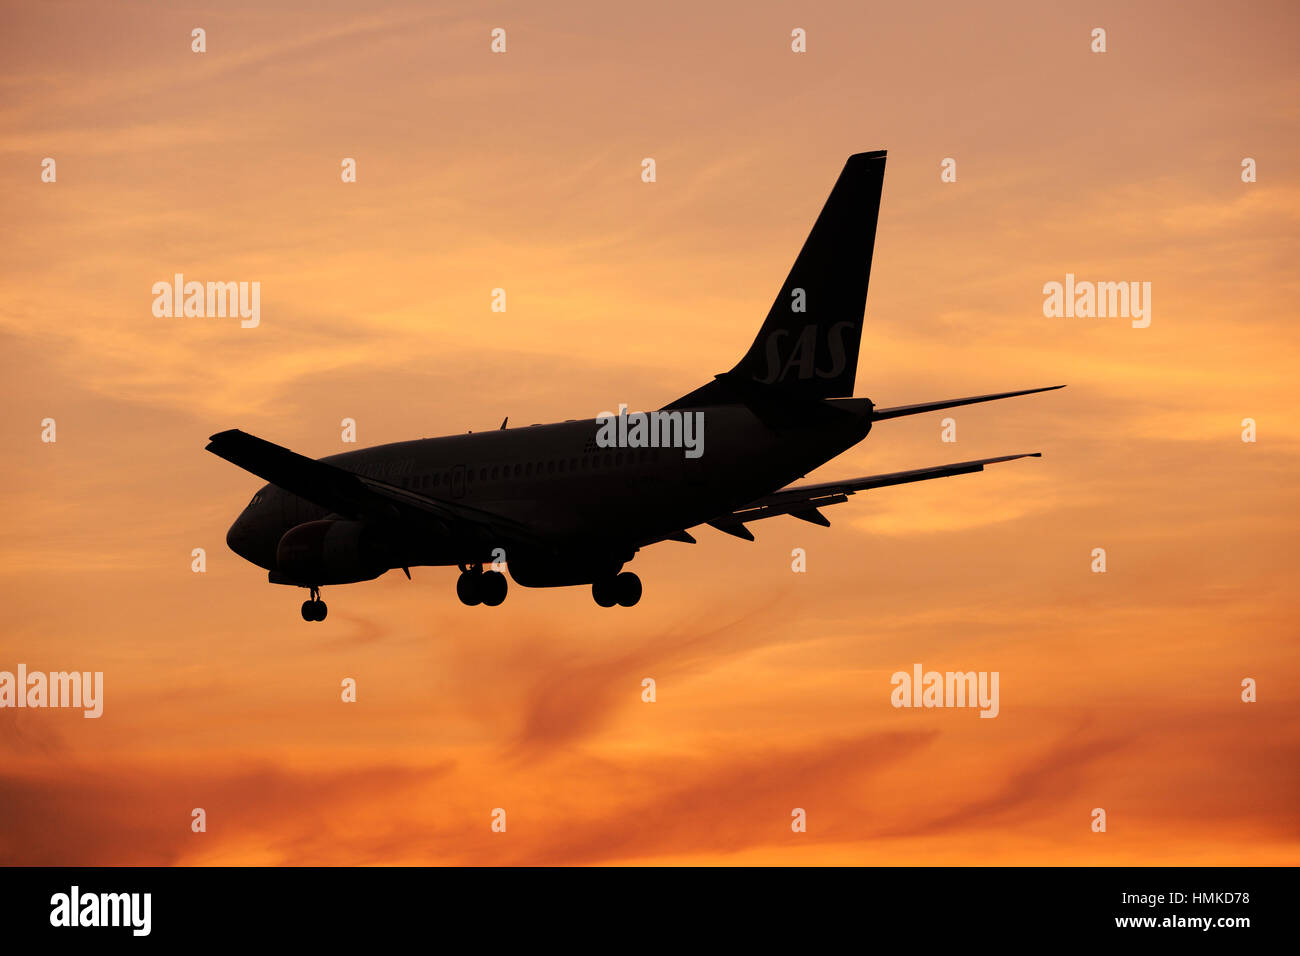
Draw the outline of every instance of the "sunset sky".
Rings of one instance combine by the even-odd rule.
[[[3,398],[0,669],[103,671],[104,717],[66,710],[0,710],[0,864],[1300,864],[1299,558],[1300,81],[1295,59],[1300,12],[1293,3],[707,4],[3,3],[0,43],[0,163],[5,223],[0,281],[0,394]],[[695,546],[668,541],[635,557],[646,595],[635,609],[596,607],[587,588],[512,591],[501,608],[461,606],[449,567],[326,590],[328,621],[302,622],[299,589],[276,586],[224,547],[225,530],[262,482],[202,450],[211,433],[238,427],[314,457],[341,452],[340,420],[354,418],[361,445],[574,418],[661,406],[730,367],[749,345],[848,154],[889,150],[856,392],[886,406],[1067,382],[1059,392],[877,424],[867,441],[809,476],[822,481],[1017,452],[1044,452],[984,473],[868,492],[827,510],[829,530],[784,517],[755,524],[753,544],[702,527]],[[892,708],[890,674],[924,668],[1000,672],[1000,714]],[[261,282],[261,322],[153,316],[151,286],[178,273],[197,280]],[[1065,278],[1152,283],[1152,321],[1043,317],[1043,284]],[[957,443],[940,442],[944,414],[957,419]],[[358,182],[340,182],[342,158],[356,158]],[[492,28],[507,30],[507,53],[489,51]],[[791,572],[793,548],[807,549],[808,573]],[[807,53],[791,52],[791,29],[807,30]],[[495,287],[507,289],[508,312],[489,311]],[[790,831],[794,807],[807,810],[808,833]],[[1093,28],[1107,30],[1107,53],[1090,52]],[[943,158],[956,159],[957,183],[939,181]],[[344,677],[357,680],[357,703],[339,700]],[[207,810],[207,833],[190,832],[194,807]],[[1091,572],[1093,548],[1107,549],[1107,573]],[[1242,679],[1258,681],[1258,702],[1241,701]],[[193,28],[206,29],[206,53],[190,52]],[[41,442],[42,419],[57,420],[57,442]]]

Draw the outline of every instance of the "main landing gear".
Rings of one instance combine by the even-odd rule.
[[[483,571],[481,565],[460,565],[461,573],[457,581],[456,589],[458,597],[462,603],[468,606],[475,606],[481,604],[488,606],[498,606],[504,601],[508,590],[508,583],[504,574],[494,570]]]
[[[626,607],[632,607],[638,603],[642,595],[642,584],[638,576],[631,572],[623,572],[614,576],[596,581],[592,586],[592,592],[595,602],[602,607],[611,607],[616,604]]]
[[[327,606],[320,598],[320,588],[313,586],[310,590],[311,597],[301,605],[301,613],[304,620],[310,622],[324,621],[327,615]]]

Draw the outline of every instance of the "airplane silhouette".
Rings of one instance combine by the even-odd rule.
[[[829,526],[821,510],[863,490],[982,471],[985,466],[1042,453],[1007,455],[893,473],[801,485],[789,484],[863,440],[878,421],[1061,388],[1054,386],[883,408],[853,393],[886,158],[884,150],[850,156],[751,347],[734,368],[657,411],[669,440],[647,448],[630,428],[621,444],[607,448],[608,424],[597,418],[498,430],[381,445],[314,460],[236,429],[214,434],[205,449],[267,481],[229,529],[226,542],[234,553],[269,571],[269,582],[310,589],[301,611],[305,621],[325,620],[320,587],[371,580],[394,568],[457,565],[457,594],[464,604],[500,605],[509,587],[503,573],[483,566],[504,563],[515,582],[523,587],[590,586],[597,605],[633,606],[643,594],[639,576],[622,568],[640,549],[662,541],[696,542],[688,529],[702,524],[751,541],[750,522],[781,515]],[[681,425],[688,414],[707,428],[707,441],[693,458],[680,447]]]

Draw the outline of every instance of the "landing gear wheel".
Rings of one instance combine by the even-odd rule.
[[[320,592],[319,588],[311,587],[309,600],[303,602],[301,609],[301,614],[304,620],[310,622],[325,620],[327,613],[327,605],[319,599]]]
[[[592,594],[595,601],[600,607],[611,607],[618,603],[618,587],[616,583],[616,578],[612,577],[595,581],[592,586]]]
[[[457,581],[456,588],[457,595],[461,602],[468,606],[475,606],[483,602],[483,592],[480,579],[484,577],[483,573],[478,569],[463,570]]]
[[[301,612],[302,616],[305,621],[313,622],[324,621],[327,615],[327,606],[323,601],[315,600],[304,601],[301,607]]]
[[[638,603],[642,595],[643,589],[639,576],[631,572],[622,572],[615,577],[613,582],[618,604],[624,607],[632,607]]]
[[[508,583],[504,575],[497,571],[488,571],[482,573],[477,583],[479,594],[484,605],[493,607],[498,606],[505,600],[508,589]]]

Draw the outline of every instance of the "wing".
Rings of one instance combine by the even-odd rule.
[[[287,491],[344,517],[381,521],[395,520],[420,530],[475,537],[491,542],[509,541],[535,543],[535,537],[527,527],[504,517],[459,503],[427,496],[310,458],[233,428],[212,436],[206,450]]]
[[[829,520],[817,509],[846,501],[849,496],[859,491],[937,478],[980,472],[987,465],[1031,457],[1041,457],[1041,453],[1028,453],[975,460],[892,473],[787,488],[756,500],[733,512],[708,521],[709,526],[747,540],[753,540],[753,535],[746,526],[747,522],[780,515],[787,515],[824,526],[829,526]]]

